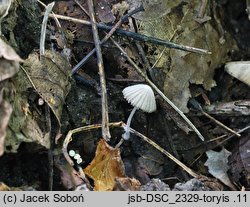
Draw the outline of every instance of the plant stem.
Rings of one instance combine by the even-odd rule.
[[[122,136],[124,140],[128,140],[130,137],[130,127],[132,118],[135,112],[138,108],[136,107],[134,107],[129,116],[127,122],[125,130],[125,132]]]

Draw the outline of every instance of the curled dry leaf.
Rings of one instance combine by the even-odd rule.
[[[11,97],[13,104],[13,112],[9,124],[9,128],[5,142],[5,149],[10,149],[7,151],[16,152],[19,146],[23,142],[34,142],[47,148],[50,148],[50,142],[49,133],[45,124],[42,120],[45,118],[43,111],[36,101],[36,98],[31,97],[38,97],[37,92],[43,100],[49,105],[58,121],[60,124],[60,117],[65,98],[70,88],[69,80],[70,66],[67,60],[62,55],[50,51],[46,51],[44,56],[39,59],[39,55],[33,52],[24,63],[24,69],[18,73],[12,81],[16,91],[15,96]]]
[[[27,60],[25,60],[24,65],[26,71],[33,83],[35,87],[35,89],[38,93],[45,101],[49,105],[57,119],[58,123],[60,123],[60,118],[64,101],[69,91],[70,87],[70,65],[68,61],[61,54],[47,50],[45,51],[45,55],[39,58],[39,54],[35,53],[30,54]]]
[[[84,170],[87,176],[88,176],[94,180],[95,185],[94,190],[99,191],[112,191],[115,185],[115,179],[118,177],[125,177],[124,168],[124,166],[120,156],[120,150],[112,147],[108,145],[106,141],[103,139],[101,139],[98,144],[95,157],[92,161]]]
[[[218,179],[223,183],[229,187],[234,190],[236,190],[234,186],[230,180],[228,176],[227,172],[229,169],[230,168],[228,164],[228,157],[232,154],[224,148],[219,152],[215,152],[217,151],[210,150],[206,152],[208,158],[205,164],[206,167],[207,165],[210,174],[211,174]]]

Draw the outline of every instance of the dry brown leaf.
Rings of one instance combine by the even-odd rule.
[[[54,52],[47,50],[44,55],[40,59],[38,54],[34,53],[30,54],[28,59],[25,61],[24,66],[30,78],[34,84],[36,88],[35,88],[38,93],[45,101],[49,105],[57,119],[60,124],[60,118],[64,101],[69,91],[70,87],[69,76],[70,78],[70,65],[68,61],[59,53]]]
[[[108,145],[106,141],[103,139],[101,139],[98,144],[95,157],[92,161],[84,170],[84,171],[88,176],[94,180],[95,185],[94,190],[99,191],[109,191],[113,190],[115,183],[116,176],[117,177],[125,177],[124,166],[120,156],[120,150],[112,147]]]
[[[0,183],[0,191],[10,191],[10,188],[5,184],[1,182]]]
[[[153,36],[162,39],[184,45],[206,49],[213,53],[210,55],[203,55],[167,48],[165,49],[161,46],[155,46],[148,44],[148,50],[147,52],[150,63],[155,66],[158,70],[162,70],[166,75],[163,90],[167,97],[173,101],[178,108],[184,112],[188,112],[187,103],[191,95],[189,87],[192,84],[202,85],[207,90],[208,90],[217,85],[213,78],[216,67],[217,69],[223,63],[227,61],[229,50],[235,48],[233,39],[228,34],[223,37],[217,31],[213,21],[208,21],[201,24],[197,23],[194,19],[200,4],[200,0],[194,0],[186,1],[182,0],[174,1],[169,1],[165,0],[163,2],[169,11],[159,18],[143,20],[137,23],[140,25],[139,32],[149,36]],[[159,11],[156,7],[145,11],[144,16],[148,17]],[[158,0],[151,3],[160,5],[160,1]],[[219,43],[223,38],[225,39],[225,43]],[[206,10],[208,13],[209,9]]]

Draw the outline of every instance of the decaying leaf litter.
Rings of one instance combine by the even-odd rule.
[[[0,85],[0,148],[3,154],[0,159],[1,171],[0,176],[1,188],[7,190],[16,187],[23,190],[34,189],[107,190],[220,190],[224,189],[239,190],[249,188],[248,149],[249,151],[249,88],[247,78],[249,67],[244,68],[244,75],[236,71],[228,73],[224,71],[225,63],[237,66],[239,60],[246,65],[249,58],[248,39],[247,32],[249,23],[246,3],[233,0],[211,2],[194,0],[190,1],[179,0],[172,3],[165,1],[145,1],[87,0],[57,1],[53,6],[50,1],[21,0],[12,2],[11,6],[0,7],[2,33],[0,55],[1,80]],[[127,127],[124,123],[133,107],[127,103],[122,94],[123,88],[136,84],[146,84],[152,87],[156,96],[157,110],[151,114],[147,114],[140,110],[133,117],[130,139],[123,142],[122,135]],[[80,155],[83,162],[79,163],[68,155],[69,150],[73,150]],[[211,158],[212,153],[228,154],[224,156],[216,156],[216,160]],[[224,166],[218,169],[218,164],[223,162]],[[228,182],[221,180],[225,175]],[[50,13],[48,5],[52,5]],[[97,150],[106,148],[111,150]],[[233,78],[244,77],[238,80]]]

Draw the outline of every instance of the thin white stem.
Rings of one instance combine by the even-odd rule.
[[[138,108],[136,107],[134,107],[129,116],[127,122],[125,129],[125,132],[122,136],[124,140],[128,140],[130,137],[130,127],[132,118],[135,112]]]

